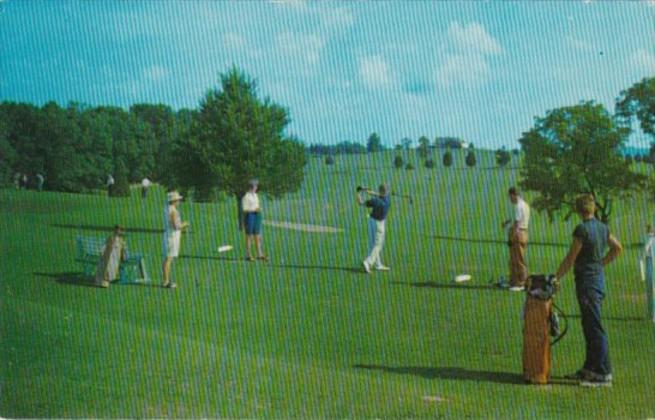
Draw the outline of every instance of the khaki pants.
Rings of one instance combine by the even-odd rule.
[[[525,256],[528,240],[528,234],[526,230],[517,230],[519,231],[510,230],[509,236],[510,246],[510,286],[525,286],[528,275],[527,267],[525,261]]]

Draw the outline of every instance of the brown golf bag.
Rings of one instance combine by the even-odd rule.
[[[538,384],[545,384],[549,382],[551,363],[551,335],[558,335],[558,332],[554,332],[554,327],[558,328],[553,323],[553,302],[552,298],[558,287],[557,281],[554,276],[538,275],[529,276],[526,287],[527,293],[524,310],[523,363],[523,377],[527,383]],[[564,332],[557,339],[563,338]]]
[[[552,299],[542,300],[528,295],[525,302],[524,325],[523,348],[523,376],[526,382],[536,384],[544,384],[548,383],[551,365],[551,347],[549,331],[549,320],[552,308]]]

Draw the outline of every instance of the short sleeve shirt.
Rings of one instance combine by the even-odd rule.
[[[260,205],[259,199],[257,194],[252,192],[247,192],[242,199],[242,210],[247,213],[248,212],[252,212],[259,211]]]
[[[515,206],[515,220],[519,229],[528,229],[530,214],[530,207],[523,199],[519,197],[516,205]]]

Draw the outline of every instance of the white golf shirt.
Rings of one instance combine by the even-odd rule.
[[[528,204],[520,197],[518,197],[518,200],[515,206],[515,217],[514,219],[518,227],[516,228],[526,230],[528,229],[530,214],[530,208]]]
[[[253,192],[247,192],[242,199],[242,209],[244,213],[252,212],[256,212],[260,210],[260,204],[259,199],[257,194]]]

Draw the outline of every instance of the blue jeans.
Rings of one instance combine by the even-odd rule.
[[[611,366],[609,356],[607,335],[601,323],[601,303],[604,295],[594,289],[582,288],[576,292],[581,314],[581,321],[586,344],[586,356],[583,368],[594,373],[602,375],[606,375],[611,373]]]

